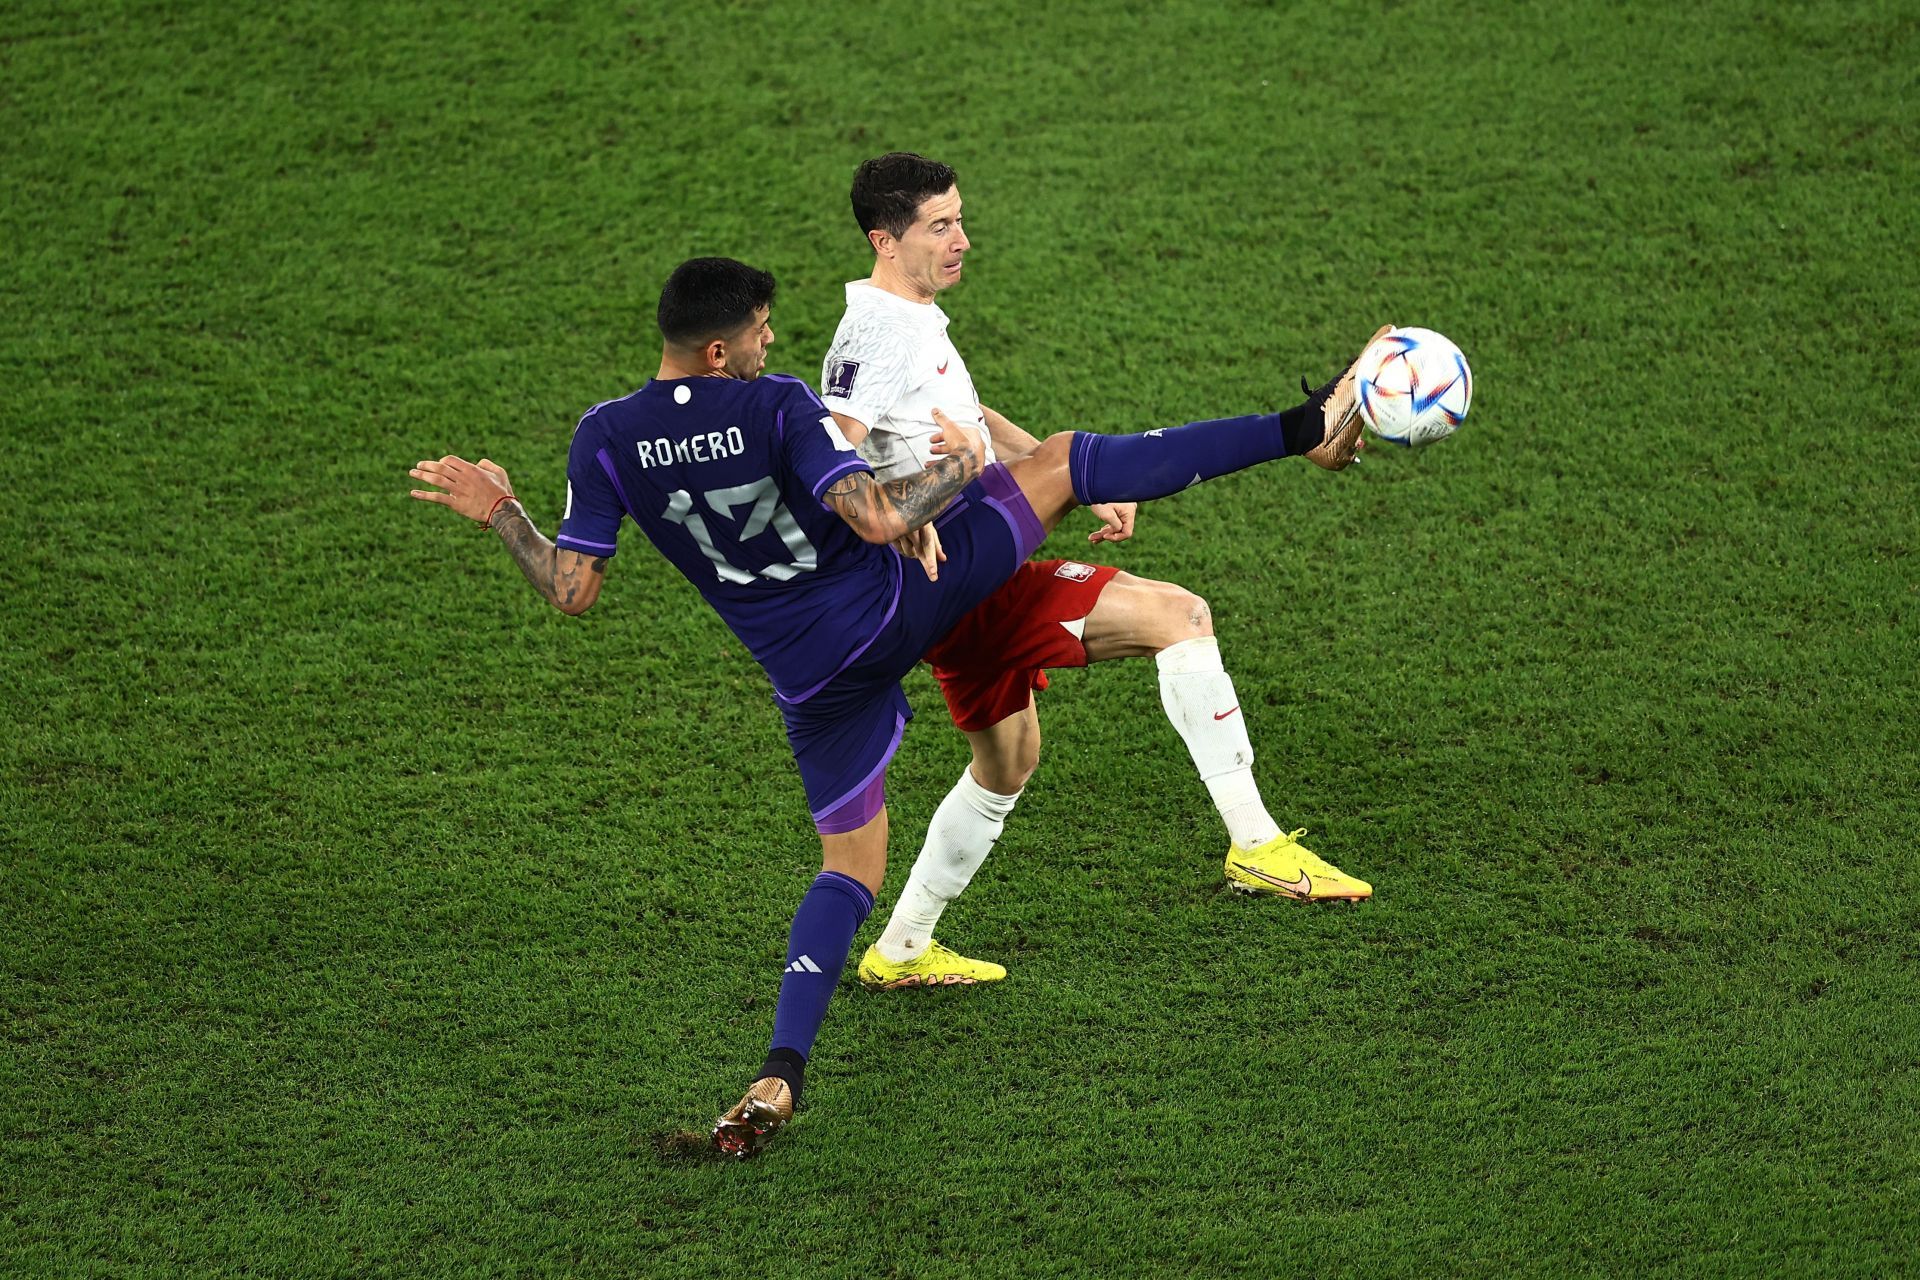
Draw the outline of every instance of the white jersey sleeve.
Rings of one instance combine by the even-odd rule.
[[[873,428],[903,399],[912,379],[914,350],[907,336],[875,312],[847,316],[823,362],[822,399],[829,409],[843,414]]]
[[[947,335],[945,315],[938,307],[901,300],[860,281],[848,284],[848,307],[822,366],[822,399],[828,408],[863,423],[869,430],[858,450],[883,481],[914,474],[937,460],[930,447],[937,430],[932,414],[936,407],[957,423],[985,431],[984,419],[969,373]],[[986,451],[987,461],[995,460],[989,440]]]

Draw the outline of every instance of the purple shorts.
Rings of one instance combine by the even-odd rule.
[[[995,463],[963,491],[935,522],[946,556],[937,581],[928,581],[918,566],[902,561],[896,581],[898,604],[891,621],[853,664],[799,704],[778,700],[817,829],[824,835],[852,831],[871,821],[884,804],[884,774],[913,713],[900,686],[901,679],[960,619],[1009,579],[1045,539],[1041,523],[1005,466]]]

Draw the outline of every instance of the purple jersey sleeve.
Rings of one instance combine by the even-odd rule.
[[[596,429],[591,411],[576,428],[569,455],[567,503],[555,541],[557,547],[596,557],[611,557],[617,550],[617,532],[626,510],[603,433]]]
[[[770,375],[791,386],[781,414],[782,449],[786,463],[796,478],[817,500],[835,481],[857,472],[871,472],[871,465],[862,459],[821,401],[804,382],[781,375]]]

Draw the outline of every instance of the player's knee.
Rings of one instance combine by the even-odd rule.
[[[1186,623],[1195,637],[1212,636],[1214,631],[1210,607],[1204,599],[1190,592],[1186,592],[1184,603],[1186,607]]]
[[[1036,726],[1030,732],[1022,733],[1017,740],[996,751],[976,753],[971,765],[974,779],[982,788],[999,795],[1014,795],[1022,790],[1037,768],[1040,751],[1040,737]]]
[[[1044,528],[1049,531],[1077,504],[1072,485],[1070,462],[1074,433],[1067,430],[1048,437],[1030,453],[1007,464],[1009,471]]]
[[[1024,749],[1015,754],[996,758],[989,762],[975,760],[974,765],[974,776],[979,785],[998,795],[1014,795],[1022,791],[1037,768],[1039,755],[1037,742],[1029,749]]]
[[[1022,790],[1037,769],[1040,755],[1040,739],[1037,730],[1024,738],[1012,762],[1012,776],[1007,780],[1013,784],[1000,790],[1000,794],[1010,795]]]
[[[1040,443],[1031,456],[1042,458],[1053,464],[1064,467],[1070,453],[1072,440],[1075,433],[1071,431],[1061,431],[1049,436]]]
[[[886,868],[886,851],[882,849],[876,852],[854,855],[843,852],[828,852],[822,857],[821,870],[846,876],[860,882],[871,892],[877,894],[884,883]]]
[[[1203,598],[1183,588],[1171,586],[1156,612],[1155,638],[1161,649],[1187,640],[1213,636],[1214,632],[1210,608]]]
[[[1049,485],[1059,489],[1065,502],[1072,504],[1070,461],[1074,432],[1062,431],[1047,437],[1028,455],[1038,474],[1043,475]]]

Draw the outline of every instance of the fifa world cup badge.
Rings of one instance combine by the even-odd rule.
[[[828,371],[825,390],[827,395],[842,398],[848,397],[851,393],[855,378],[860,368],[860,362],[842,359],[833,361]]]

